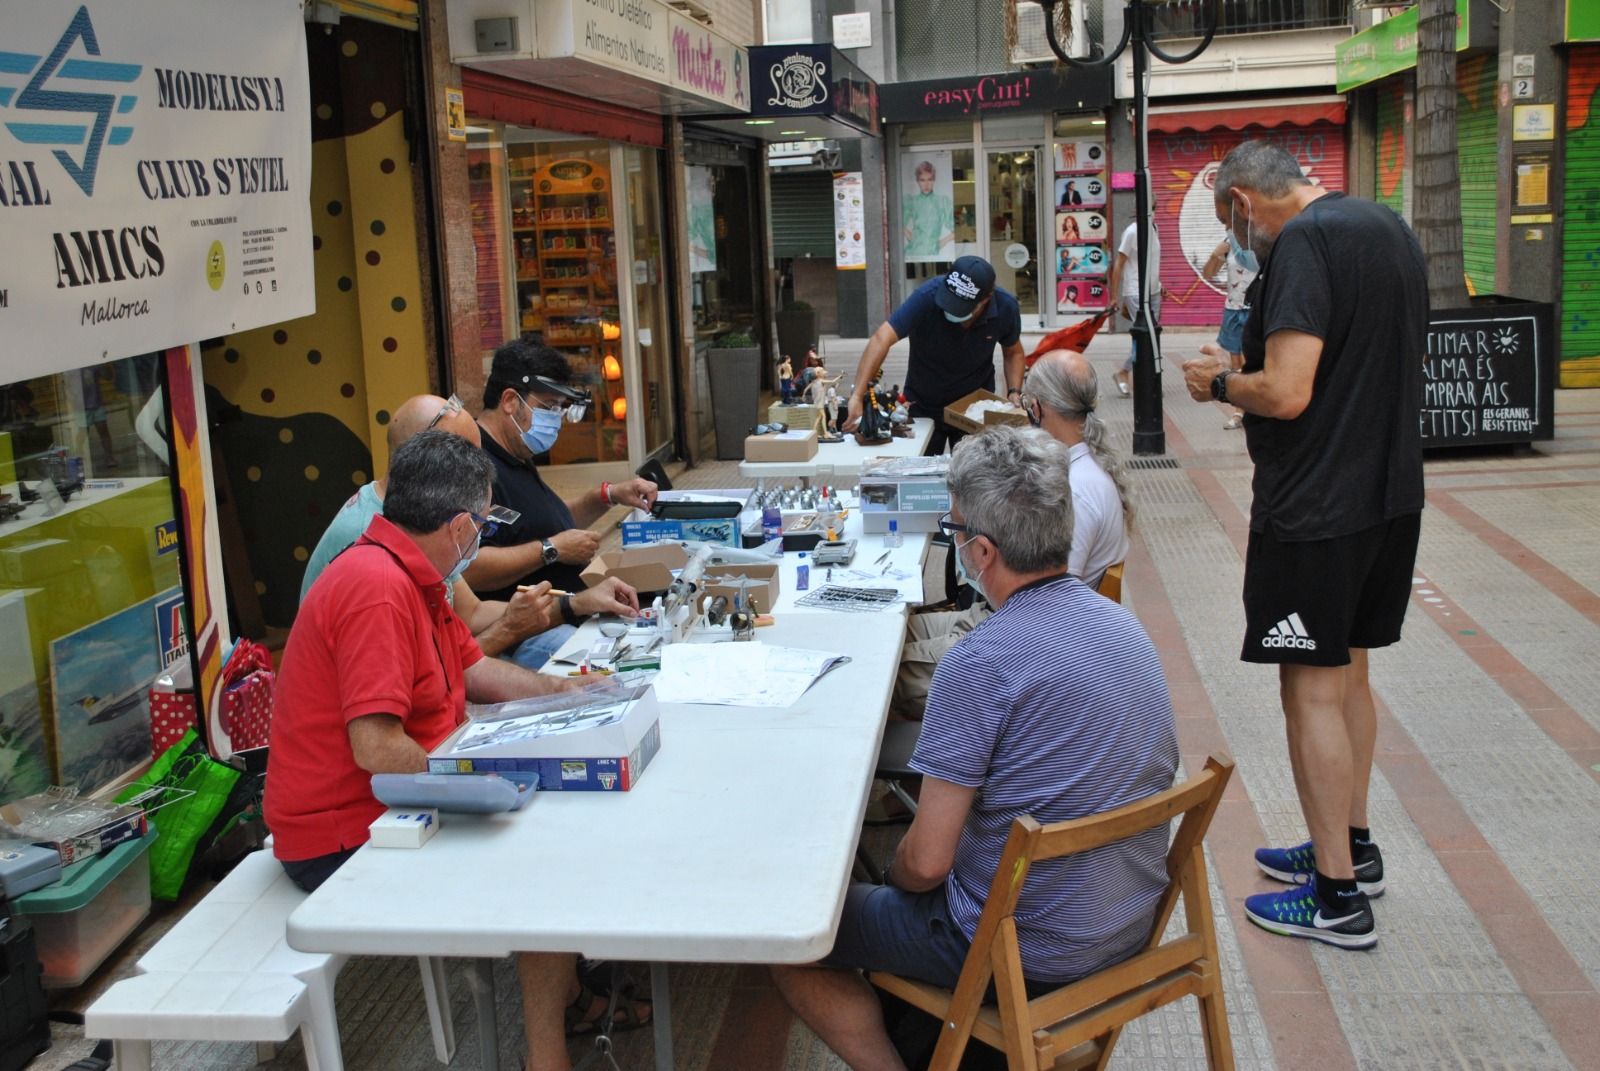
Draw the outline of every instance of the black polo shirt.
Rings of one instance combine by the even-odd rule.
[[[543,480],[531,460],[525,461],[513,457],[480,425],[482,447],[492,461],[495,470],[493,502],[519,512],[521,516],[514,525],[500,527],[494,536],[483,540],[485,546],[514,546],[545,538],[576,527],[573,515],[567,505]],[[580,591],[584,587],[580,566],[557,562],[529,574],[502,589],[476,592],[482,599],[509,600],[518,584],[529,584],[547,581],[559,590]]]
[[[899,338],[911,340],[905,392],[911,404],[912,417],[931,417],[942,422],[944,407],[977,389],[994,390],[993,365],[996,345],[1003,347],[1015,344],[1021,336],[1020,308],[1014,296],[998,287],[976,323],[969,325],[949,322],[934,296],[946,284],[943,275],[921,284],[888,319]]]

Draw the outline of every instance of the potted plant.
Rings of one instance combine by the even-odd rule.
[[[729,331],[712,341],[708,355],[708,369],[713,407],[718,460],[742,460],[744,439],[750,426],[757,420],[760,395],[761,348],[747,331]]]
[[[807,351],[817,344],[817,313],[813,306],[803,301],[790,301],[775,315],[780,355],[787,355],[799,365]]]

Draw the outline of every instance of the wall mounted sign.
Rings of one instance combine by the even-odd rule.
[[[310,208],[310,112],[304,22],[299,0],[221,5],[205,0],[90,0],[66,5],[39,0],[10,0],[0,10],[0,224],[7,254],[0,266],[0,325],[8,381],[62,371],[303,316],[315,311]]]
[[[876,136],[879,132],[879,86],[831,44],[812,43],[758,46],[749,50],[751,117],[783,119],[799,116],[821,116],[833,118],[861,132]]]
[[[1071,69],[1064,71],[1030,70],[988,75],[885,84],[878,89],[884,121],[902,122],[971,117],[1002,112],[1032,112],[1098,110],[1109,106],[1114,100],[1113,75],[1109,67],[1089,70]]]
[[[1513,141],[1543,141],[1553,139],[1555,128],[1555,105],[1551,103],[1517,105],[1513,106]]]

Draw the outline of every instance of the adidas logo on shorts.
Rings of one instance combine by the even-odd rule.
[[[1273,627],[1261,641],[1261,646],[1265,648],[1292,648],[1311,651],[1316,649],[1317,645],[1308,635],[1298,613],[1292,613]]]

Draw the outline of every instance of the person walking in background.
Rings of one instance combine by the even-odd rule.
[[[1253,251],[1239,244],[1231,230],[1213,252],[1202,269],[1202,276],[1208,280],[1226,267],[1226,296],[1223,318],[1216,343],[1231,356],[1233,370],[1240,370],[1243,365],[1242,338],[1244,327],[1250,313],[1249,288],[1256,277],[1259,266]],[[1230,430],[1241,428],[1244,412],[1236,407],[1225,407],[1231,409],[1231,414],[1224,427]]]
[[[1247,623],[1241,659],[1278,665],[1290,763],[1311,840],[1291,848],[1260,848],[1255,859],[1262,872],[1292,888],[1247,897],[1245,915],[1262,929],[1348,948],[1369,948],[1378,940],[1370,900],[1386,888],[1382,857],[1369,830],[1367,799],[1376,735],[1376,713],[1368,676],[1368,649],[1397,643],[1411,594],[1424,494],[1420,418],[1428,313],[1425,260],[1417,239],[1391,209],[1311,185],[1290,153],[1262,140],[1232,149],[1215,175],[1216,216],[1261,263],[1238,372],[1224,348],[1210,344],[1182,367],[1191,397],[1234,404],[1246,411],[1245,438],[1255,470],[1244,588]]]
[[[1111,290],[1117,297],[1117,309],[1132,323],[1139,316],[1140,284],[1137,221],[1129,223],[1121,237],[1111,273]],[[1160,274],[1161,242],[1154,218],[1155,203],[1152,197],[1150,207],[1152,215],[1149,231],[1151,245],[1149,259],[1153,277],[1150,293],[1152,326],[1159,328],[1161,301],[1164,291],[1161,285]],[[1114,376],[1119,395],[1127,397],[1131,390],[1131,377],[1137,350],[1136,344],[1131,344],[1129,356]]]

